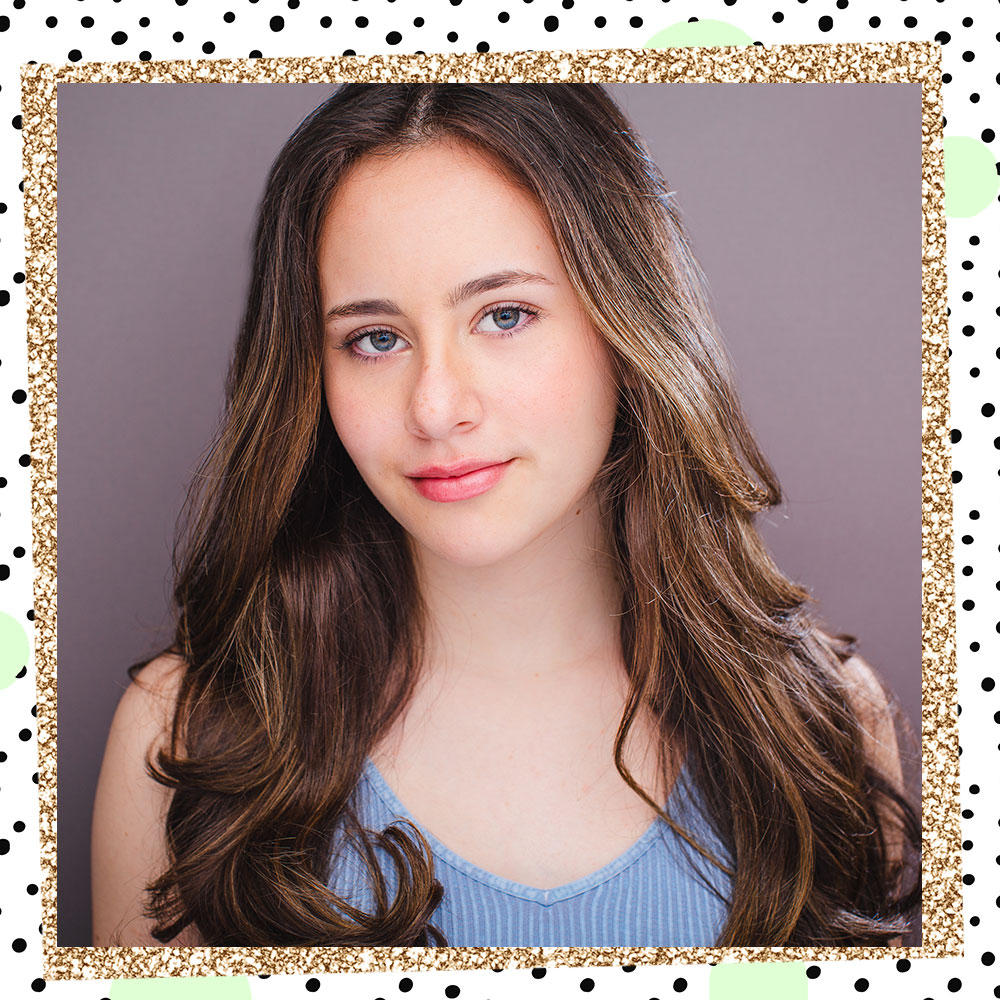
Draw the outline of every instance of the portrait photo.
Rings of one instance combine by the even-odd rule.
[[[71,83],[58,85],[58,430],[59,434],[58,939],[59,946],[768,947],[920,945],[922,114],[920,83]]]

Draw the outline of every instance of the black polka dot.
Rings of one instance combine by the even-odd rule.
[[[78,49],[73,49],[68,52],[67,57],[69,61],[74,62],[79,61],[82,57],[82,52]]]
[[[509,13],[505,11],[501,11],[498,15],[498,21],[501,23],[506,23],[509,21],[510,17]]]
[[[985,952],[981,957],[981,961],[983,965],[988,966],[992,966],[995,961],[995,955],[991,952]]]
[[[975,880],[975,876],[970,873],[964,875],[962,880],[964,885],[970,885],[974,884]]]
[[[116,31],[111,37],[112,43],[116,45],[123,45],[128,39],[128,35],[123,31]]]
[[[235,12],[227,11],[223,16],[223,20],[227,23],[233,23],[235,20]]]
[[[606,18],[602,16],[597,16],[594,21],[595,26],[599,28],[603,28],[606,24]]]
[[[261,50],[257,49],[252,49],[248,54],[248,58],[261,58],[262,54]]]
[[[638,16],[634,16],[630,18],[629,23],[631,27],[636,28],[642,27],[643,23],[643,19]]]
[[[31,985],[31,989],[35,992],[41,992],[45,989],[46,985],[46,981],[42,978],[37,978],[32,981]]]
[[[9,852],[10,848],[10,844],[8,840],[4,838],[0,838],[0,855],[5,855]]]
[[[58,19],[54,16],[50,16],[46,18],[45,23],[47,27],[52,28],[56,27],[58,23]]]
[[[22,127],[22,116],[19,114],[12,118],[12,122],[11,123],[14,128],[20,130]]]
[[[867,979],[863,978],[860,978],[855,981],[854,985],[854,989],[858,992],[866,992],[869,987],[869,983]]]
[[[943,30],[934,35],[934,40],[938,42],[943,45],[948,43],[951,39],[950,33]]]
[[[21,558],[25,555],[25,551],[24,547],[20,546],[16,546],[13,550],[13,555],[17,558]]]
[[[278,14],[270,18],[269,25],[271,30],[275,32],[281,31],[284,26],[284,18]]]
[[[400,992],[409,992],[413,987],[413,983],[411,979],[406,976],[399,981],[398,988]]]
[[[369,22],[367,17],[360,16],[355,19],[355,23],[357,27],[362,28],[367,27]]]
[[[152,59],[152,55],[150,51],[146,50],[142,50],[139,54],[140,61],[149,61]]]
[[[869,18],[869,23],[870,27],[874,28],[878,28],[881,23],[881,19],[877,16],[873,16]]]
[[[591,992],[594,988],[594,980],[590,978],[584,978],[580,983],[580,990],[584,992]]]
[[[903,973],[907,972],[911,967],[911,962],[907,959],[901,959],[896,962],[896,967],[897,971]]]
[[[93,26],[95,22],[93,17],[88,16],[84,16],[81,20],[81,26],[85,28],[89,28]]]
[[[974,60],[975,56],[974,51],[968,50],[962,53],[962,58],[964,62],[970,62]]]
[[[993,129],[988,128],[981,131],[981,137],[982,141],[986,143],[990,143],[994,141],[995,137],[995,133]]]
[[[144,28],[149,26],[151,20],[147,17],[141,17],[139,20],[139,26]]]
[[[553,15],[548,15],[544,20],[543,25],[546,31],[552,32],[557,30],[559,26],[559,18]]]
[[[989,692],[995,689],[995,680],[991,677],[985,677],[981,682],[981,686],[984,691]]]
[[[831,16],[824,16],[819,19],[818,24],[821,31],[826,32],[831,30],[833,26],[833,21]]]
[[[951,477],[953,483],[956,484],[962,481],[964,475],[958,470],[952,472]]]
[[[964,27],[971,27],[973,24],[973,19],[970,17],[963,17],[962,23]]]
[[[836,5],[838,9],[846,9],[849,5],[848,0],[837,0]]]
[[[385,37],[386,44],[395,45],[399,44],[402,39],[401,33],[397,31],[391,31]]]
[[[903,22],[905,27],[909,28],[913,28],[917,26],[917,17],[912,16],[905,17]]]
[[[956,429],[951,429],[951,441],[953,444],[957,443],[961,441],[962,435],[960,430]]]
[[[685,991],[688,985],[686,979],[678,977],[680,978],[675,979],[673,983],[673,990],[679,993]]]
[[[18,464],[22,467],[27,467],[31,464],[31,460],[30,455],[26,454],[22,454],[18,460]]]
[[[806,968],[806,974],[807,978],[811,979],[815,979],[819,977],[821,973],[821,968],[816,965],[812,965]]]
[[[314,977],[307,980],[305,987],[308,992],[317,992],[320,988],[320,980]]]
[[[781,23],[784,19],[784,14],[779,11],[772,13],[772,21],[776,23]]]
[[[991,403],[987,403],[982,406],[981,411],[984,417],[992,417],[995,412],[995,405]]]
[[[959,991],[962,987],[961,979],[956,977],[949,980],[947,986],[948,991],[954,993]]]
[[[534,968],[531,970],[531,974],[534,979],[541,979],[545,977],[546,973],[546,968]]]
[[[15,938],[11,946],[13,951],[19,953],[24,951],[27,947],[26,942],[23,938]]]
[[[10,26],[10,21],[8,16],[4,15],[5,16],[0,16],[0,32],[4,32],[8,30]]]
[[[446,987],[444,992],[446,997],[452,1000],[460,995],[460,988],[456,985],[450,985]]]
[[[324,28],[329,28],[332,24],[332,19],[328,16],[323,16],[320,20],[320,26]]]
[[[25,728],[19,731],[19,738],[22,742],[26,742],[30,740],[32,735],[30,729]]]

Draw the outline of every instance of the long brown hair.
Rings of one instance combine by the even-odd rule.
[[[917,815],[901,789],[869,759],[841,665],[851,648],[821,632],[806,610],[807,593],[780,573],[757,535],[754,516],[780,501],[779,485],[746,424],[715,328],[702,275],[663,179],[636,133],[600,85],[354,84],[342,86],[299,126],[273,164],[259,216],[251,291],[228,378],[222,428],[192,488],[176,568],[176,651],[186,662],[169,743],[150,770],[174,791],[165,825],[171,865],[150,887],[150,911],[165,942],[193,923],[205,943],[227,945],[412,945],[445,943],[429,920],[441,897],[429,847],[414,827],[362,830],[350,804],[366,755],[407,704],[421,660],[422,608],[404,533],[370,493],[337,438],[322,401],[322,324],[316,249],[325,208],[344,171],[367,154],[389,155],[444,137],[483,151],[540,205],[580,302],[609,346],[621,388],[618,417],[609,454],[596,483],[622,585],[621,644],[631,686],[614,748],[618,770],[639,796],[660,809],[629,773],[622,755],[633,719],[648,706],[667,740],[681,740],[708,819],[728,847],[732,897],[719,945],[884,943],[905,930],[918,892],[889,850],[887,828],[901,828],[910,861],[918,843]],[[375,912],[361,912],[329,889],[332,838],[345,830],[367,859]],[[376,861],[376,848],[388,853],[400,888],[392,895]]]

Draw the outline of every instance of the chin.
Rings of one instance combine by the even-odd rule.
[[[478,523],[474,522],[463,524],[453,523],[442,530],[419,530],[406,529],[415,553],[424,553],[436,560],[466,569],[478,569],[500,564],[514,556],[528,545],[532,539],[516,526]]]
[[[427,539],[411,536],[417,550],[422,551],[443,562],[465,569],[477,569],[496,565],[515,554],[518,549],[507,539],[501,544],[498,540],[481,537],[463,537],[454,535],[447,539]]]

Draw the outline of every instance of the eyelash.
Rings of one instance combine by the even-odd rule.
[[[487,317],[493,313],[507,309],[514,310],[524,314],[529,317],[528,321],[508,330],[490,331],[487,336],[506,339],[521,332],[535,320],[539,314],[539,310],[521,303],[512,301],[488,306],[477,317],[475,325],[477,326]],[[355,344],[367,337],[384,332],[393,334],[401,339],[405,339],[393,331],[383,327],[378,327],[363,330],[351,336],[341,344],[339,349],[348,351],[352,357],[364,363],[378,363],[380,359],[378,354],[367,354],[351,350]]]

